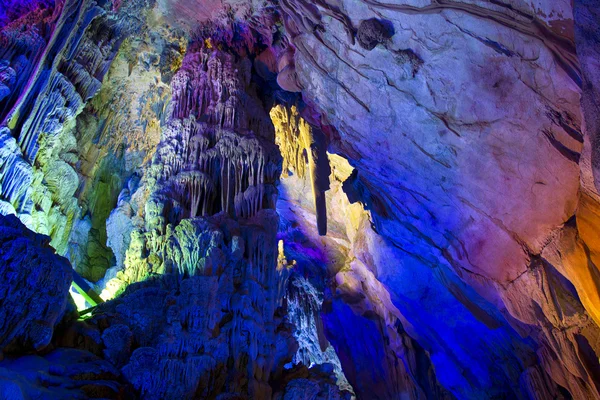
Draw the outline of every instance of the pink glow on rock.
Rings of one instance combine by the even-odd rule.
[[[161,0],[158,5],[168,20],[177,24],[189,27],[197,26],[198,24],[215,18],[227,11],[233,12],[237,16],[242,16],[250,12],[253,6],[252,1],[232,0],[207,0],[203,1],[187,0]]]
[[[56,3],[52,0],[0,0],[0,27],[3,27],[7,24],[16,20],[29,13],[38,9],[46,9],[53,8]]]

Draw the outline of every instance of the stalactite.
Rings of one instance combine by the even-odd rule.
[[[276,129],[276,141],[284,158],[283,171],[282,177],[288,176],[289,172],[297,173],[301,179],[305,176],[307,168],[310,175],[318,229],[319,235],[327,235],[327,215],[325,193],[329,188],[329,176],[331,171],[326,151],[327,143],[325,136],[318,128],[310,126],[307,121],[300,117],[295,106],[289,108],[279,105],[271,110],[270,115]]]
[[[14,137],[19,145],[23,160],[13,172],[21,174],[26,169],[41,175],[38,179],[24,179],[22,183],[32,185],[29,191],[20,191],[18,204],[12,205],[19,217],[39,232],[51,235],[53,245],[61,255],[66,253],[72,226],[81,212],[74,195],[80,180],[74,169],[77,163],[76,148],[72,131],[75,119],[88,101],[100,90],[102,80],[127,34],[139,27],[140,19],[130,17],[131,11],[142,4],[135,2],[123,8],[123,14],[118,17],[94,2],[78,0],[51,2],[50,8],[32,9],[0,30],[0,123],[10,128],[8,134]],[[2,210],[12,211],[5,205]],[[0,193],[0,201],[6,195]],[[18,203],[13,198],[10,203]]]
[[[19,213],[23,212],[31,200],[27,200],[27,193],[33,180],[33,171],[29,163],[24,160],[15,139],[10,135],[10,131],[6,128],[0,128],[0,200],[7,204],[4,213]]]
[[[229,368],[240,378],[225,383],[225,390],[234,393],[247,393],[253,398],[270,398],[269,377],[276,363],[272,348],[279,335],[288,334],[287,328],[281,327],[283,299],[290,268],[277,265],[277,241],[278,215],[274,209],[277,197],[276,185],[281,173],[281,158],[276,144],[273,126],[259,99],[249,92],[252,63],[245,57],[201,45],[193,45],[172,81],[172,116],[166,123],[158,148],[137,192],[147,192],[144,197],[135,193],[128,198],[146,199],[143,207],[144,229],[132,230],[129,247],[125,253],[124,268],[115,278],[125,285],[159,273],[175,273],[183,279],[219,279],[223,297],[203,310],[185,313],[183,335],[189,342],[174,334],[173,341],[160,345],[158,373],[166,378],[174,372],[185,375],[183,387],[200,378],[195,373],[189,380],[184,369],[191,354],[204,357],[206,346],[192,338],[207,329],[202,314],[217,308],[229,316],[217,333],[223,342],[216,344],[217,361],[210,371],[217,376],[228,368],[215,369],[229,358],[234,362]],[[141,371],[132,360],[126,368],[127,373],[143,392],[167,390],[137,378]],[[174,358],[168,368],[163,354]],[[163,397],[172,397],[176,392],[161,392]],[[287,355],[277,356],[277,362],[285,361]]]
[[[4,85],[5,90],[4,95],[0,95],[0,123],[3,123],[5,119],[22,94],[49,41],[51,32],[61,9],[59,5],[55,10],[51,8],[32,11],[9,23],[0,30],[0,72],[3,68],[6,74],[12,75],[12,79],[8,79],[0,73],[0,88]]]

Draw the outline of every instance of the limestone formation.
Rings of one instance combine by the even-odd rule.
[[[312,190],[315,206],[318,229],[320,235],[327,235],[327,214],[325,193],[329,188],[329,180],[330,168],[326,152],[327,146],[327,141],[324,134],[317,128],[310,126],[307,121],[300,117],[294,105],[289,109],[282,106],[277,106],[271,110],[270,114],[276,129],[276,142],[284,159],[283,170],[283,177],[288,176],[290,172],[304,178],[307,168],[312,185]]]
[[[421,2],[365,0],[4,0],[0,6],[0,280],[0,397],[12,399],[54,398],[175,399],[600,399],[600,195],[598,189],[600,99],[598,89],[600,46],[597,0],[519,2],[503,0]]]
[[[556,281],[548,288],[538,259],[571,217],[585,211],[587,202],[580,189],[580,166],[588,162],[581,156],[583,139],[580,125],[579,76],[572,30],[556,28],[563,21],[572,21],[571,6],[566,2],[514,8],[490,3],[423,5],[341,1],[334,6],[348,17],[350,24],[328,18],[334,3],[323,1],[311,11],[310,21],[319,21],[319,29],[310,28],[286,9],[286,27],[293,37],[295,73],[308,101],[320,110],[339,135],[334,144],[336,151],[348,157],[358,172],[346,185],[355,201],[360,201],[371,211],[373,227],[381,236],[376,245],[377,251],[363,249],[368,272],[386,287],[373,289],[381,300],[389,294],[404,330],[429,353],[439,382],[459,397],[480,398],[488,396],[539,397],[565,390],[582,399],[599,396],[592,377],[597,366],[581,353],[594,352],[597,326],[583,321],[571,326],[562,311],[549,311],[554,308],[542,300],[554,291],[556,297],[569,298],[570,287]],[[348,28],[374,18],[392,23],[394,34],[385,45],[365,52],[348,39]],[[582,259],[577,264],[591,266],[592,271],[554,265],[575,284],[578,297],[587,308],[574,314],[586,321],[596,312],[588,294],[595,291],[588,282],[596,264]],[[364,293],[364,279],[359,271],[338,276],[350,292]],[[500,365],[492,354],[499,351],[503,340],[517,358]],[[563,330],[576,325],[587,335],[583,345]],[[398,52],[409,50],[423,61],[416,70],[409,57],[399,57]],[[466,379],[462,372],[477,364],[479,369]],[[294,1],[294,9],[300,9],[306,2]],[[583,223],[577,218],[577,230],[583,234]],[[521,341],[526,347],[512,348],[514,341]],[[384,324],[396,330],[397,321]],[[530,359],[539,364],[533,373]],[[386,311],[378,321],[389,319]],[[507,339],[490,339],[499,334]],[[519,384],[510,377],[519,375]]]
[[[223,39],[213,32],[213,36],[198,38],[172,80],[172,116],[166,125],[151,165],[133,196],[123,191],[120,200],[120,210],[129,210],[134,199],[145,202],[143,206],[135,206],[144,218],[139,225],[133,222],[123,267],[115,279],[121,284],[131,284],[159,274],[170,276],[163,284],[159,278],[151,278],[155,287],[165,287],[163,291],[148,287],[135,292],[128,288],[119,299],[96,312],[95,317],[118,314],[117,322],[129,326],[135,340],[141,347],[133,351],[122,372],[145,398],[210,397],[220,393],[247,393],[254,398],[270,398],[269,379],[271,372],[281,370],[293,355],[285,346],[283,354],[273,354],[271,348],[288,330],[282,318],[283,299],[288,271],[286,265],[278,269],[276,237],[278,218],[274,210],[277,194],[275,184],[281,170],[272,124],[258,100],[249,93],[251,63],[237,53],[215,49]],[[148,300],[151,290],[154,294],[156,307],[136,325],[130,312],[139,308],[135,305]],[[115,215],[132,217],[130,210]],[[164,384],[165,380],[179,383],[169,386]],[[179,293],[179,302],[173,298],[174,291]],[[165,341],[156,342],[156,337],[164,337]]]
[[[0,289],[0,356],[4,353],[21,353],[42,349],[50,344],[54,329],[66,312],[71,309],[68,299],[69,288],[72,281],[72,270],[66,259],[56,255],[49,245],[49,238],[30,231],[13,215],[0,216]]]

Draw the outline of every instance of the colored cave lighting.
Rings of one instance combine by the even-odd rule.
[[[225,0],[0,0],[0,399],[285,400],[385,400],[600,399],[600,0],[511,1]]]
[[[79,292],[74,286],[71,286],[69,293],[73,300],[76,306],[78,311],[83,311],[88,309],[92,307],[93,305],[82,295]]]

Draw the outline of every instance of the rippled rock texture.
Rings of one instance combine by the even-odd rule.
[[[7,398],[118,398],[395,399],[600,398],[600,240],[600,203],[598,170],[600,28],[597,0],[522,1],[230,0],[225,1],[155,0],[33,0],[3,2],[0,12],[0,215],[0,252],[2,352],[0,391]],[[68,298],[73,268],[106,300],[78,321]]]
[[[282,2],[287,29],[293,39],[296,84],[322,114],[321,124],[336,127],[330,148],[348,157],[357,173],[347,184],[349,199],[362,201],[371,211],[374,227],[384,241],[369,251],[368,272],[337,273],[337,283],[363,298],[371,275],[386,288],[374,286],[380,300],[391,297],[374,323],[405,331],[429,354],[441,384],[460,397],[486,398],[490,396],[527,397],[552,397],[566,388],[576,398],[598,397],[596,384],[598,331],[596,314],[597,272],[592,253],[580,251],[596,241],[591,230],[595,193],[580,177],[587,173],[581,125],[580,94],[581,77],[575,51],[570,4],[537,4],[538,9],[483,3],[450,3],[423,5],[375,2]],[[342,335],[340,342],[358,365],[373,354],[372,348],[348,343],[350,335]],[[334,302],[332,323],[338,319],[330,338],[341,335],[343,306]],[[573,236],[558,244],[555,239],[569,233]],[[380,386],[372,383],[361,394]]]

